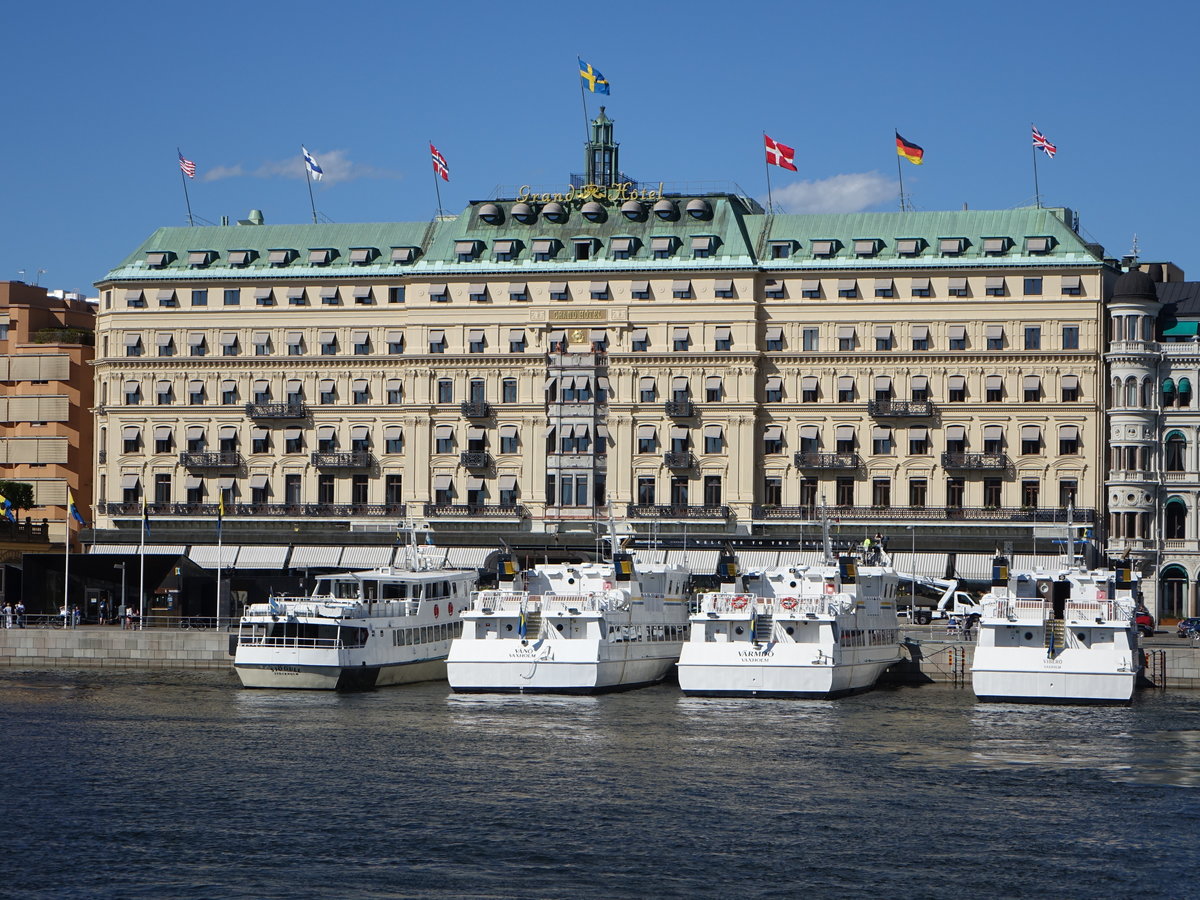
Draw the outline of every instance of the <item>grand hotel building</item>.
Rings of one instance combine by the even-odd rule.
[[[593,123],[584,176],[554,193],[521,189],[430,222],[274,226],[257,213],[233,226],[158,229],[98,284],[96,521],[104,540],[135,542],[144,497],[159,539],[188,543],[210,533],[219,493],[225,498],[225,540],[298,545],[393,539],[395,523],[406,515],[430,524],[440,541],[534,545],[586,543],[610,513],[643,536],[745,540],[812,536],[821,502],[848,539],[883,531],[900,547],[928,551],[970,578],[1004,542],[1019,552],[1050,553],[1070,503],[1077,526],[1101,525],[1105,299],[1119,271],[1099,247],[1083,241],[1069,209],[794,215],[770,214],[738,191],[678,193],[628,181],[620,174],[611,121],[602,113]]]

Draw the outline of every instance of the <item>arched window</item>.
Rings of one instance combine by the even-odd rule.
[[[1167,501],[1164,516],[1164,538],[1169,540],[1174,539],[1185,539],[1187,535],[1186,521],[1188,512],[1186,505],[1180,498],[1173,498]]]
[[[1153,391],[1153,380],[1148,377],[1143,379],[1141,386],[1141,392],[1140,407],[1147,409],[1154,409],[1152,389]]]
[[[1183,433],[1179,431],[1172,431],[1167,435],[1164,447],[1164,470],[1171,472],[1182,472],[1186,470],[1186,456],[1187,442]]]
[[[1192,389],[1189,377],[1183,377],[1179,379],[1177,388],[1178,394],[1178,402],[1180,407],[1188,407],[1191,405],[1192,393]]]
[[[1130,376],[1125,383],[1125,401],[1124,406],[1131,408],[1137,407],[1138,403],[1138,386],[1136,378]]]
[[[1188,579],[1186,571],[1178,565],[1167,566],[1161,573],[1158,595],[1157,611],[1160,619],[1167,618],[1184,618],[1188,613],[1187,607]]]

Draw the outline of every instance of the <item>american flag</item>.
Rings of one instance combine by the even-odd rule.
[[[190,178],[195,178],[196,166],[194,162],[183,157],[181,152],[179,152],[179,164],[182,172]]]
[[[448,167],[445,158],[439,150],[431,143],[430,148],[433,168],[436,174],[440,176],[445,181],[449,182]]]
[[[1034,125],[1032,128],[1032,138],[1034,147],[1043,150],[1048,157],[1053,158],[1057,151],[1056,146],[1049,141]]]
[[[776,141],[764,134],[764,139],[767,163],[778,166],[791,171],[798,171],[794,163],[795,150],[791,147]]]

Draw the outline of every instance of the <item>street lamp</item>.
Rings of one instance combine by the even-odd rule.
[[[916,584],[915,563],[915,524],[911,524],[904,526],[910,531],[911,535],[910,576],[911,577],[910,594],[909,619],[910,625],[914,622],[915,614],[915,602],[916,598],[915,593]]]
[[[121,615],[120,609],[125,606],[126,600],[126,563],[123,561],[116,564],[115,568],[120,569],[121,573],[121,588],[120,603],[118,609],[114,611]]]

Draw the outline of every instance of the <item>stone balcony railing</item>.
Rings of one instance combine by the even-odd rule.
[[[829,453],[815,452],[796,452],[794,459],[795,467],[802,469],[854,470],[861,466],[861,458],[857,452],[833,452]]]
[[[302,403],[278,402],[266,402],[262,403],[245,403],[245,412],[248,417],[254,419],[297,419],[304,418],[308,415],[307,407]]]
[[[313,466],[320,468],[365,468],[371,465],[373,461],[371,453],[367,451],[345,451],[341,452],[313,452],[310,459]]]
[[[188,468],[238,468],[242,463],[241,453],[228,451],[214,452],[189,452],[185,451],[179,453],[179,463]]]
[[[869,415],[878,418],[901,417],[931,417],[934,413],[934,407],[932,401],[922,400],[870,400],[867,405]]]
[[[1008,468],[1009,460],[1005,453],[984,453],[946,452],[941,455],[941,463],[944,469],[967,470],[1002,470]]]

